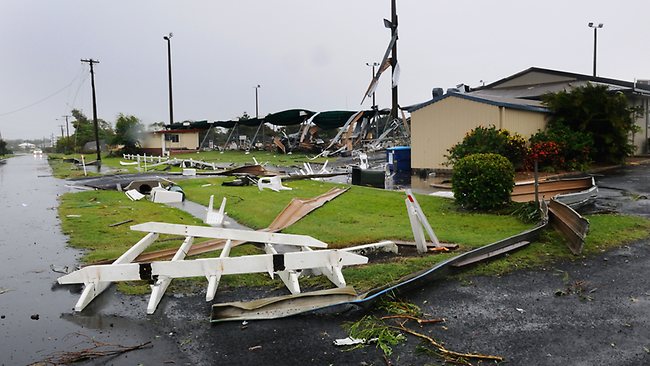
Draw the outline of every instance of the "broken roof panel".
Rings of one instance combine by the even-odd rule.
[[[273,125],[282,126],[296,125],[301,123],[315,114],[315,112],[303,109],[291,109],[287,110],[270,114],[264,117],[264,121]]]

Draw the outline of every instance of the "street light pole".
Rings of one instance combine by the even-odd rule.
[[[366,62],[366,65],[372,67],[372,80],[374,80],[375,76],[375,67],[379,65],[377,62],[374,62],[370,63]],[[372,101],[372,106],[373,110],[376,106],[375,97],[375,93],[373,90]]]
[[[260,85],[259,84],[254,87],[255,89],[255,102],[256,118],[259,118],[259,113],[258,96],[258,89],[262,86]]]
[[[596,69],[597,61],[597,30],[601,28],[603,28],[604,24],[603,23],[599,23],[597,24],[589,21],[588,26],[589,27],[594,29],[594,33],[593,60],[593,76],[596,77],[597,75]]]
[[[171,38],[173,37],[173,33],[170,32],[168,35],[163,36],[163,39],[167,41],[168,65],[169,97],[169,105],[170,125],[174,123],[173,114],[173,107],[172,84],[172,73],[171,50]]]
[[[258,84],[254,87],[255,89],[255,117],[259,122],[259,106],[258,89],[262,86]],[[258,128],[251,144],[254,144],[255,140],[260,129],[261,129],[262,133],[262,145],[264,150],[265,142],[265,133],[264,122],[262,121],[258,127]]]

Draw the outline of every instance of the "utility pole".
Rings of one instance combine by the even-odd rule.
[[[59,126],[61,130],[61,138],[63,141],[64,137],[64,125],[59,125]]]
[[[396,37],[397,35],[398,22],[398,18],[396,10],[396,0],[391,0],[391,37]],[[393,84],[392,91],[392,103],[391,114],[394,118],[398,118],[398,86]],[[397,57],[397,37],[394,44],[393,43],[391,62],[392,72],[391,74],[393,78],[395,73],[398,62]]]
[[[65,116],[61,116],[65,118],[66,122],[66,136],[69,140],[70,135],[69,134],[69,125],[68,118],[72,116],[69,115],[63,115]]]
[[[96,144],[97,160],[98,166],[102,165],[101,164],[101,156],[99,139],[98,126],[97,112],[96,103],[95,84],[94,79],[94,72],[93,65],[100,62],[98,60],[94,60],[92,59],[81,59],[81,62],[89,63],[90,67],[91,80],[92,96],[93,112],[94,132]]]

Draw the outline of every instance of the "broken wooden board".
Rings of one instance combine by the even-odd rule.
[[[331,189],[327,192],[319,196],[309,199],[298,199],[294,198],[278,215],[268,227],[258,231],[265,232],[277,232],[284,229],[298,221],[313,211],[342,194],[346,192],[349,188],[337,188]],[[226,239],[216,239],[194,244],[187,254],[188,256],[192,256],[211,252],[223,249],[226,243]],[[172,259],[177,250],[172,248],[143,253],[136,258],[133,262],[146,262],[156,260]],[[232,240],[232,248],[247,242],[242,240]],[[112,259],[92,263],[95,264],[104,264],[113,263]]]

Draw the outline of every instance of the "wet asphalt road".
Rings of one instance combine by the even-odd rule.
[[[359,311],[343,314],[311,314],[278,320],[208,324],[209,306],[203,295],[164,298],[155,315],[145,315],[147,298],[126,296],[110,291],[96,300],[80,315],[70,312],[78,295],[65,290],[51,290],[57,274],[48,272],[50,263],[69,263],[77,254],[67,248],[56,222],[55,196],[66,190],[62,182],[37,175],[48,174],[47,164],[21,157],[0,168],[1,195],[13,184],[25,190],[26,181],[35,186],[24,195],[16,192],[2,199],[2,222],[17,222],[9,227],[3,224],[0,245],[4,254],[17,246],[30,249],[29,242],[40,243],[30,252],[21,250],[0,268],[0,287],[11,290],[0,295],[0,313],[8,316],[0,320],[2,340],[0,358],[5,365],[24,364],[39,360],[54,351],[68,349],[74,343],[64,335],[76,332],[95,337],[105,342],[132,345],[152,340],[154,347],[88,363],[100,365],[153,365],[170,364],[213,365],[225,363],[233,365],[386,365],[381,352],[373,347],[346,352],[332,345],[332,340],[346,336],[341,323],[358,319],[366,313]],[[501,277],[477,277],[466,283],[439,281],[412,293],[406,300],[412,301],[433,317],[446,317],[445,327],[432,325],[419,330],[445,342],[450,349],[500,355],[513,365],[650,365],[650,346],[650,286],[647,278],[650,271],[650,242],[644,240],[596,257],[557,265],[537,271],[520,271]],[[601,189],[600,205],[605,208],[649,216],[647,198],[650,194],[650,165],[625,168],[611,175],[597,177],[598,184],[615,189]],[[440,361],[415,351],[420,340],[410,338],[405,344],[396,346],[390,359],[393,365],[437,365]],[[220,290],[215,301],[222,302],[279,294],[278,290],[256,289]],[[564,280],[567,276],[572,282],[580,280],[591,302],[574,293],[556,297],[555,292],[566,287]],[[44,221],[36,226],[28,215],[23,221],[7,221],[24,215],[23,197],[35,197],[27,203]],[[25,171],[22,178],[9,178],[1,172],[11,164],[21,164],[32,168],[13,166],[11,171]],[[32,313],[41,313],[40,320],[30,320]]]
[[[0,166],[0,365],[25,365],[42,360],[56,352],[75,350],[75,346],[90,336],[104,342],[131,345],[152,341],[157,357],[175,359],[181,362],[187,361],[186,357],[175,352],[175,340],[154,332],[146,318],[139,315],[131,318],[124,315],[131,306],[128,298],[112,299],[114,292],[110,292],[91,310],[81,315],[72,315],[71,311],[79,295],[78,288],[56,286],[56,279],[60,274],[53,272],[49,266],[76,265],[80,252],[66,247],[66,238],[61,231],[57,214],[58,196],[69,190],[64,181],[52,178],[46,158],[27,155],[8,159],[6,164]],[[109,364],[137,365],[138,363],[151,364],[150,349],[109,360]],[[90,345],[86,342],[77,348],[86,348]]]

